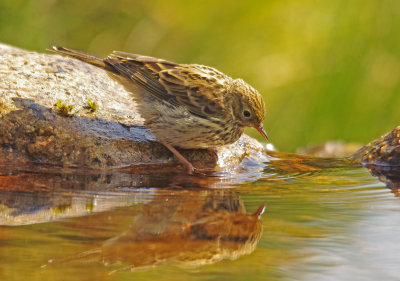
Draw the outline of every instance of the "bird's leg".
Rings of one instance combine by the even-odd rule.
[[[216,148],[207,148],[207,150],[211,153],[218,159],[218,155],[217,150]]]
[[[195,169],[191,163],[178,151],[172,146],[166,143],[163,143],[174,155],[183,165],[187,168],[188,174],[192,174],[194,173]]]

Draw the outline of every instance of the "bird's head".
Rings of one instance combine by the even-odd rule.
[[[261,95],[253,88],[241,79],[235,79],[233,85],[232,90],[233,98],[235,99],[233,103],[233,110],[236,121],[243,127],[252,127],[258,130],[263,137],[268,141],[268,137],[263,127],[263,123],[265,115],[265,108],[263,99]]]

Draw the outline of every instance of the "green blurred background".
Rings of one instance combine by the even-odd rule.
[[[13,0],[0,0],[0,42],[40,52],[55,44],[81,49],[105,57],[111,50],[121,50],[159,57],[183,63],[198,63],[212,66],[234,77],[241,77],[263,94],[267,107],[265,126],[273,143],[282,151],[290,152],[301,146],[322,143],[329,140],[341,140],[365,143],[391,130],[400,123],[400,97],[399,93],[400,73],[400,1],[372,0],[291,0],[258,1],[206,0],[202,1],[162,0],[133,1],[123,0],[37,0],[33,1]],[[257,136],[257,132],[249,131],[252,135]]]

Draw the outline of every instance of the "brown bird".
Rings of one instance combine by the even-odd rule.
[[[145,124],[160,141],[172,152],[187,169],[188,173],[192,174],[195,170],[192,164],[174,147],[188,149],[208,149],[232,143],[239,139],[243,132],[245,127],[254,127],[268,140],[263,124],[265,110],[262,96],[253,88],[241,79],[234,79],[211,67],[195,64],[180,64],[156,58],[116,51],[115,51],[105,59],[79,51],[57,46],[52,49],[58,53],[64,54],[104,69],[115,79],[122,83],[132,94],[139,106],[139,112],[145,120]]]

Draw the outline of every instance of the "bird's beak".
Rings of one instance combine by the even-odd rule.
[[[257,126],[259,127],[255,126],[255,127],[266,140],[268,143],[269,139],[268,136],[263,127],[263,125]]]
[[[259,219],[261,216],[264,212],[266,208],[266,204],[264,202],[263,205],[260,206],[253,215],[258,217]]]

